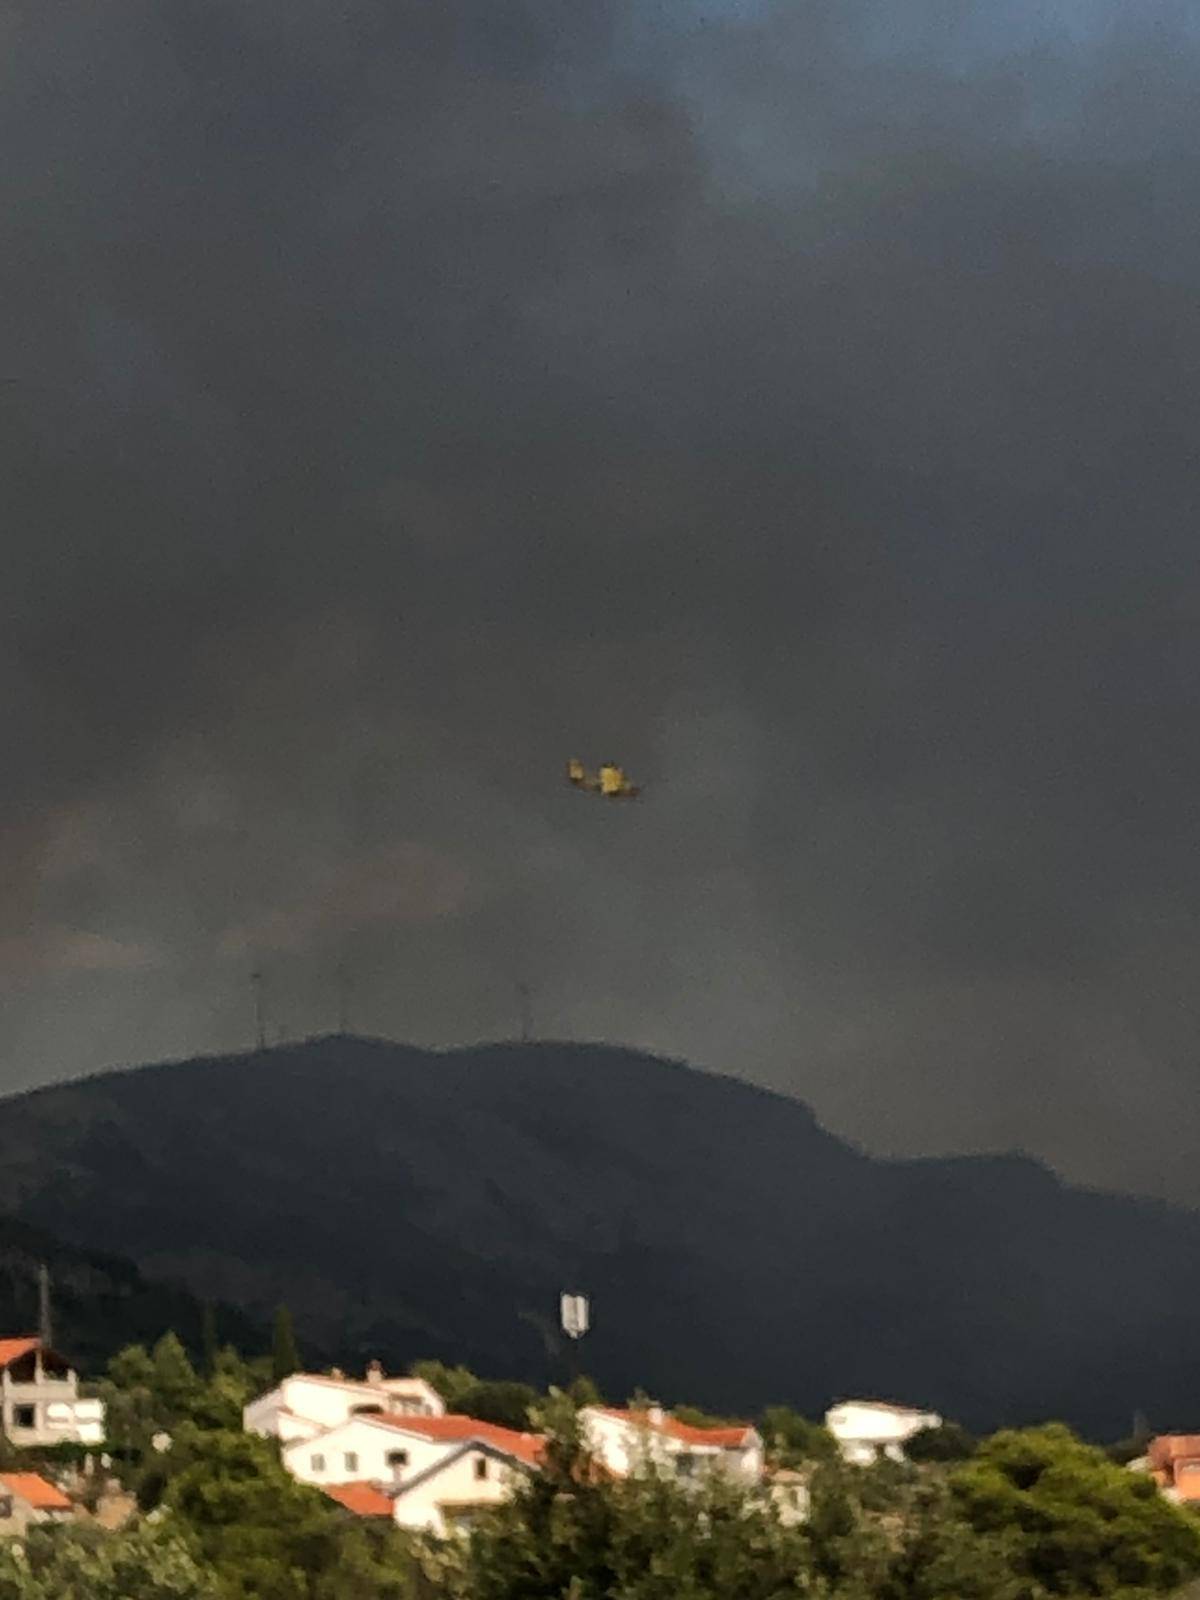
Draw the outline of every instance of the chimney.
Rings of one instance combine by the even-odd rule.
[[[661,1426],[664,1420],[665,1414],[662,1405],[656,1402],[652,1402],[647,1407],[647,1418],[650,1424],[655,1427]]]
[[[330,1377],[336,1380],[344,1380],[345,1374],[343,1370],[338,1367],[331,1368]]]
[[[366,1383],[375,1386],[381,1386],[384,1380],[384,1369],[379,1361],[373,1360],[366,1369]]]

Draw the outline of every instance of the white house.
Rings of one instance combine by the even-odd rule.
[[[522,1444],[506,1447],[486,1438],[473,1437],[451,1446],[425,1470],[410,1476],[388,1491],[392,1499],[394,1520],[398,1526],[442,1536],[468,1525],[479,1512],[507,1499],[522,1476],[536,1468],[540,1450]],[[530,1440],[530,1435],[517,1435],[518,1440]]]
[[[448,1444],[460,1442],[461,1436],[433,1437],[419,1428],[420,1423],[446,1420],[390,1417],[380,1414],[360,1414],[316,1435],[283,1443],[281,1455],[284,1466],[296,1480],[319,1486],[357,1482],[394,1485],[410,1472],[422,1471],[445,1452]]]
[[[723,1470],[754,1483],[762,1479],[764,1468],[764,1444],[755,1427],[743,1424],[717,1428],[698,1428],[682,1422],[654,1404],[641,1411],[595,1406],[585,1408],[579,1413],[586,1439],[595,1457],[612,1473],[625,1477],[645,1459],[669,1468],[683,1478],[707,1469]]]
[[[61,1491],[38,1474],[26,1472],[0,1473],[0,1536],[23,1535],[32,1524],[55,1523],[73,1520],[75,1513],[72,1503]]]
[[[430,1417],[359,1414],[313,1438],[293,1440],[282,1447],[284,1467],[299,1481],[314,1485],[363,1515],[365,1502],[357,1488],[366,1486],[389,1497],[394,1520],[401,1526],[442,1534],[477,1510],[505,1498],[519,1474],[537,1468],[543,1444],[542,1438],[455,1414]]]
[[[15,1445],[43,1447],[61,1442],[101,1445],[105,1435],[105,1409],[102,1401],[80,1397],[78,1376],[65,1359],[46,1347],[36,1336],[0,1339],[0,1415],[5,1436]]]
[[[903,1447],[917,1432],[942,1426],[943,1420],[938,1414],[878,1401],[855,1400],[838,1403],[826,1413],[825,1424],[840,1448],[844,1459],[853,1465],[868,1465],[882,1457],[897,1461],[905,1459]]]
[[[470,1417],[452,1414],[435,1417],[410,1417],[365,1414],[353,1416],[339,1426],[308,1440],[294,1440],[282,1448],[282,1461],[289,1472],[300,1481],[322,1486],[360,1481],[397,1488],[464,1443],[478,1440],[533,1465],[539,1459],[543,1441],[540,1435],[513,1430]]]
[[[358,1415],[395,1415],[440,1416],[446,1409],[438,1393],[425,1380],[409,1377],[386,1377],[377,1362],[368,1368],[364,1381],[349,1379],[339,1372],[326,1375],[296,1373],[243,1408],[243,1425],[247,1432],[280,1439],[281,1443],[314,1438]]]
[[[767,1492],[784,1526],[793,1526],[807,1521],[811,1507],[811,1493],[807,1477],[803,1473],[790,1469],[779,1468],[768,1473],[766,1480]]]

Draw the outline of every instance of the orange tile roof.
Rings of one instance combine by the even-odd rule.
[[[37,1337],[30,1336],[16,1338],[0,1339],[0,1369],[7,1368],[10,1364],[33,1351],[39,1347],[40,1341]]]
[[[356,1515],[368,1517],[392,1517],[393,1505],[389,1498],[369,1484],[360,1482],[321,1486],[326,1495]]]
[[[72,1510],[72,1503],[59,1490],[36,1473],[14,1472],[0,1474],[0,1481],[9,1492],[39,1510]]]
[[[648,1427],[684,1443],[715,1448],[743,1448],[750,1442],[754,1429],[748,1424],[716,1428],[699,1428],[684,1423],[665,1413],[661,1422],[654,1423],[647,1412],[604,1407],[599,1409],[605,1414],[640,1427]]]
[[[423,1436],[436,1441],[454,1442],[477,1439],[534,1466],[540,1461],[544,1448],[543,1436],[510,1429],[459,1414],[449,1414],[438,1417],[374,1414],[353,1419],[366,1423]]]

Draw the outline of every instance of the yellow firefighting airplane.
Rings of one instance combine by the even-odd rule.
[[[621,767],[610,763],[602,765],[594,776],[588,772],[582,762],[573,759],[567,763],[567,777],[569,782],[576,787],[610,799],[630,799],[638,797],[641,791],[639,787],[630,783]]]

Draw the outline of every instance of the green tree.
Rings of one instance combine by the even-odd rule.
[[[985,1533],[977,1532],[962,1516],[943,1475],[925,1478],[914,1500],[908,1508],[884,1576],[877,1585],[878,1600],[1029,1600],[1030,1591],[1020,1572],[1018,1529],[1008,1529]]]
[[[424,1380],[438,1393],[450,1411],[455,1412],[461,1411],[464,1397],[480,1385],[481,1380],[473,1372],[462,1366],[450,1367],[437,1360],[422,1360],[414,1363],[409,1370],[411,1376]]]
[[[276,1313],[273,1332],[272,1353],[272,1379],[276,1384],[300,1369],[300,1358],[295,1338],[292,1317],[289,1309],[281,1304]]]
[[[168,1428],[191,1415],[202,1389],[202,1381],[178,1336],[173,1332],[168,1332],[156,1344],[152,1352],[153,1368],[151,1382],[161,1424]]]
[[[259,1600],[307,1600],[315,1592],[311,1580],[336,1562],[338,1519],[333,1503],[317,1491],[296,1483],[282,1467],[272,1442],[241,1433],[204,1431],[185,1424],[176,1438],[166,1464],[162,1504],[172,1524],[184,1531],[196,1559],[218,1571],[228,1595]]]
[[[168,1333],[159,1340],[151,1353],[142,1345],[127,1346],[111,1360],[106,1378],[97,1386],[107,1408],[107,1427],[109,1442],[120,1453],[136,1461],[144,1455],[155,1432],[170,1431],[180,1422],[194,1414],[204,1388],[176,1334]]]
[[[984,1442],[973,1459],[955,1471],[950,1482],[960,1515],[976,1533],[1012,1539],[1014,1568],[1024,1584],[1020,1596],[1120,1596],[1122,1600],[1135,1600],[1172,1591],[1200,1573],[1200,1522],[1163,1499],[1152,1480],[1118,1467],[1100,1450],[1086,1445],[1060,1424],[1040,1428],[1003,1432]]]
[[[796,1468],[812,1463],[833,1461],[838,1455],[836,1442],[825,1427],[784,1406],[773,1406],[764,1411],[759,1427],[769,1455],[777,1464]]]
[[[683,1405],[674,1407],[672,1414],[679,1421],[690,1426],[700,1428],[720,1428],[738,1425],[742,1419],[734,1419],[708,1412],[693,1406]]]
[[[458,1394],[455,1409],[480,1420],[521,1431],[530,1428],[530,1409],[538,1404],[539,1396],[533,1388],[523,1382],[481,1380]]]
[[[205,1382],[195,1373],[178,1339],[168,1334],[150,1353],[141,1346],[130,1346],[114,1357],[100,1390],[108,1408],[108,1434],[110,1447],[116,1454],[123,1480],[136,1492],[140,1506],[146,1511],[158,1505],[168,1473],[164,1456],[151,1446],[156,1433],[172,1434],[183,1422],[205,1429],[240,1429],[244,1405],[264,1388],[269,1376],[257,1365],[245,1362],[230,1345],[217,1352],[210,1377]]]
[[[949,1421],[940,1426],[923,1429],[911,1438],[904,1447],[905,1454],[911,1461],[919,1463],[942,1463],[968,1460],[975,1452],[977,1447],[977,1441],[959,1424]]]
[[[224,1600],[218,1579],[195,1562],[183,1541],[174,1532],[144,1527],[115,1535],[95,1528],[32,1529],[19,1550],[10,1545],[0,1550],[0,1600]]]
[[[572,1380],[566,1393],[577,1408],[588,1406],[598,1406],[604,1403],[602,1394],[596,1382],[586,1375],[581,1374]]]
[[[596,1469],[585,1448],[575,1411],[565,1397],[552,1395],[540,1418],[549,1438],[543,1470],[523,1483],[512,1498],[479,1524],[462,1550],[441,1553],[435,1580],[449,1600],[731,1600],[779,1600],[809,1592],[806,1536],[801,1530],[784,1528],[766,1500],[718,1472],[685,1483],[647,1463],[631,1477],[615,1481]]]
[[[168,1454],[162,1506],[168,1525],[185,1537],[195,1559],[218,1574],[225,1600],[409,1600],[417,1571],[404,1536],[388,1524],[374,1530],[349,1516],[319,1491],[296,1482],[284,1469],[272,1442],[239,1432],[206,1431],[185,1424]]]
[[[920,1481],[920,1470],[906,1461],[897,1462],[881,1456],[871,1464],[853,1469],[853,1492],[859,1506],[867,1513],[879,1516],[904,1518],[908,1515],[915,1499]]]
[[[843,1600],[873,1600],[880,1593],[892,1559],[892,1548],[877,1519],[867,1517],[858,1497],[859,1474],[835,1455],[812,1468],[809,1480],[810,1506],[805,1532],[811,1569],[817,1591]]]
[[[219,1350],[216,1312],[212,1304],[206,1302],[203,1307],[202,1332],[203,1373],[207,1377],[211,1377],[214,1371]]]

